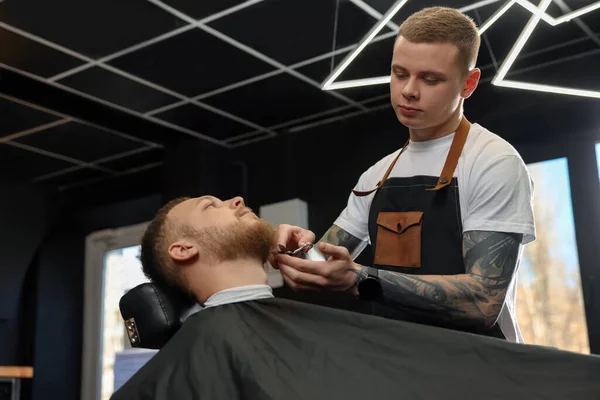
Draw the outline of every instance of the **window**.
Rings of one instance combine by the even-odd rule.
[[[102,400],[109,400],[110,396],[149,360],[155,351],[131,348],[119,307],[119,302],[121,298],[127,291],[148,280],[143,273],[139,257],[141,250],[141,245],[111,250],[106,253],[104,265],[103,321],[102,332]]]
[[[597,164],[599,175],[599,180],[600,178],[600,142],[595,145]]]
[[[537,240],[526,246],[518,275],[517,294],[517,316],[520,328],[526,343],[553,347],[574,352],[589,353],[588,334],[585,315],[573,218],[568,171],[566,158],[561,158],[527,165],[535,183],[534,208],[537,232]]]
[[[131,348],[119,307],[120,298],[129,290],[142,283],[147,282],[142,270],[139,258],[141,237],[147,225],[146,223],[132,226],[95,232],[86,238],[85,284],[81,398],[93,400],[106,400],[157,352],[153,350]]]

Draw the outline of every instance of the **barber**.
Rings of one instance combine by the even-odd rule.
[[[533,183],[524,162],[512,146],[480,125],[470,123],[463,113],[463,103],[476,90],[481,72],[475,65],[480,44],[477,27],[472,20],[455,9],[436,7],[424,9],[412,15],[401,25],[393,50],[390,91],[392,105],[400,123],[408,128],[410,138],[403,147],[385,157],[364,172],[350,195],[346,206],[332,226],[308,254],[322,252],[322,261],[275,253],[269,258],[272,265],[280,270],[286,284],[294,290],[325,290],[349,292],[378,306],[373,313],[393,318],[523,342],[516,319],[515,300],[515,278],[523,245],[535,239],[532,203]],[[295,226],[281,225],[277,228],[277,243],[293,250],[305,242],[315,242],[315,233]],[[373,266],[359,265],[354,260],[369,242],[373,248]]]

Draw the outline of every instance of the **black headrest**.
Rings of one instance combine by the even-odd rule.
[[[174,335],[188,316],[202,308],[197,304],[195,305],[189,301],[181,301],[167,291],[152,283],[143,283],[130,290],[120,299],[119,306],[128,333],[131,346],[140,348],[159,349]]]

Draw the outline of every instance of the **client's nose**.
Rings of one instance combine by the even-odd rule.
[[[235,209],[246,206],[245,205],[244,200],[242,197],[238,196],[231,199],[231,204],[232,208],[237,208]]]

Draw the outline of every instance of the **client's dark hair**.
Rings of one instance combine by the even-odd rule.
[[[172,200],[160,208],[155,217],[150,223],[145,232],[142,238],[141,245],[141,255],[140,257],[144,274],[154,283],[165,289],[173,289],[177,288],[177,280],[173,270],[174,266],[168,254],[168,249],[170,238],[178,233],[168,220],[167,215],[173,208],[184,201],[190,199],[187,197],[182,197]]]

